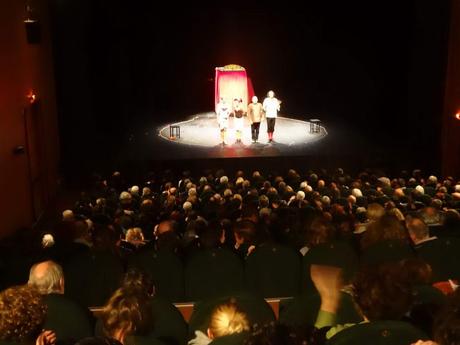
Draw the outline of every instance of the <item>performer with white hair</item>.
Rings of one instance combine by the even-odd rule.
[[[275,99],[275,94],[271,89],[267,95],[267,96],[263,102],[263,108],[265,112],[267,120],[267,128],[269,143],[273,142],[273,136],[277,114],[280,109],[281,100],[280,102],[276,97]]]
[[[219,102],[216,107],[216,113],[220,131],[221,141],[222,145],[226,145],[226,141],[225,143],[227,128],[228,130],[229,117],[231,110],[225,99],[221,97]]]

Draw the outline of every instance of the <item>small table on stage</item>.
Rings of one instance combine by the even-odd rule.
[[[310,133],[320,133],[321,129],[321,121],[318,119],[310,119]]]
[[[171,125],[169,126],[170,134],[170,139],[180,139],[180,126],[178,125]]]

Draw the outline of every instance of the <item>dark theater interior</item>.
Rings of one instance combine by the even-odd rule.
[[[0,345],[355,345],[368,344],[411,345],[460,345],[460,0],[258,2],[254,1],[173,3],[144,0],[0,0]]]

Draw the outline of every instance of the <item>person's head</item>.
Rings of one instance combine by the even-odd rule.
[[[427,181],[427,185],[429,185],[436,186],[438,182],[438,178],[436,176],[432,175],[428,177]]]
[[[296,194],[296,199],[299,200],[304,200],[305,198],[305,192],[303,191],[298,191]]]
[[[148,187],[143,187],[142,192],[142,197],[150,197],[152,193],[150,188]]]
[[[233,228],[234,235],[235,239],[235,242],[239,244],[246,243],[250,244],[254,242],[256,238],[257,235],[256,226],[254,222],[247,220],[243,220],[236,223],[235,224]]]
[[[308,227],[306,233],[306,237],[307,247],[311,248],[320,244],[325,243],[332,241],[335,237],[336,233],[335,229],[331,222],[324,217],[316,217],[311,223]]]
[[[200,223],[204,226],[199,227],[199,234],[197,234],[199,237],[199,242],[201,247],[207,249],[215,248],[219,246],[225,242],[225,231],[221,225],[219,221],[212,221],[207,224],[204,221]]]
[[[354,292],[354,300],[362,314],[368,321],[387,320],[400,320],[408,310],[412,302],[412,296],[411,287],[399,264],[387,264],[376,267],[369,267],[361,269],[356,276],[353,284]]]
[[[139,196],[139,192],[140,190],[139,186],[136,185],[132,186],[129,190],[130,194],[134,196]]]
[[[182,207],[184,211],[186,214],[191,212],[193,209],[193,205],[190,201],[186,201],[186,203],[185,201]]]
[[[275,94],[274,91],[270,90],[271,91],[268,91],[267,95],[269,98],[273,98]]]
[[[353,188],[351,192],[354,197],[357,198],[362,197],[363,195],[361,190],[357,188]]]
[[[407,258],[400,261],[401,271],[406,275],[407,279],[413,286],[428,285],[432,283],[432,270],[431,266],[422,259],[413,257],[415,258]]]
[[[445,212],[444,223],[443,222],[445,229],[455,229],[460,228],[460,214],[457,210],[453,209],[449,209]]]
[[[392,208],[387,211],[388,216],[389,215],[391,215],[395,217],[400,221],[402,222],[405,221],[405,217],[401,210],[395,207]]]
[[[325,181],[321,179],[322,180],[318,180],[317,185],[318,189],[324,188],[325,186]]]
[[[64,275],[62,267],[58,264],[52,261],[45,261],[33,265],[30,270],[28,284],[36,288],[40,293],[44,295],[54,293],[64,294]]]
[[[42,247],[45,248],[49,248],[53,246],[54,246],[55,242],[53,234],[47,233],[43,235],[42,240]]]
[[[395,240],[405,242],[408,238],[407,233],[399,220],[395,216],[391,215],[384,215],[374,222],[368,225],[366,230],[361,240],[361,244],[364,250],[365,249],[374,244],[380,242],[388,240]]]
[[[62,220],[65,221],[74,221],[75,219],[75,217],[73,211],[69,209],[62,211]]]
[[[244,331],[248,331],[250,328],[249,322],[246,315],[241,311],[237,308],[236,304],[230,302],[228,303],[217,306],[212,313],[208,330],[208,334],[209,338],[213,339],[231,334],[240,333]]]
[[[433,207],[426,207],[421,210],[420,211],[420,216],[427,225],[438,225],[442,223],[443,221],[442,216],[439,210]]]
[[[144,244],[144,236],[141,228],[137,227],[128,229],[126,235],[126,241],[134,245],[134,246],[138,246]]]
[[[136,268],[129,268],[124,275],[122,280],[121,287],[127,291],[136,290],[149,295],[152,296],[154,295],[155,289],[152,277],[147,272],[140,270]]]
[[[35,340],[42,330],[46,315],[47,309],[40,293],[34,287],[27,285],[15,286],[7,289],[0,292],[0,340],[18,343],[21,343]]]
[[[321,197],[321,202],[323,206],[328,207],[330,206],[331,202],[330,197],[326,195],[325,195]]]
[[[367,216],[370,221],[375,221],[377,220],[385,214],[385,210],[383,206],[377,203],[372,203],[368,205],[367,212]]]
[[[130,204],[132,199],[132,195],[128,192],[126,191],[124,191],[120,193],[119,198],[120,203],[125,204]]]
[[[269,207],[270,202],[269,198],[265,195],[261,195],[259,198],[259,208]]]
[[[161,222],[155,227],[154,235],[159,236],[168,232],[174,232],[175,229],[174,228],[173,221],[169,220],[165,220]]]
[[[253,96],[252,99],[252,103],[254,103],[254,104],[258,102],[258,97],[257,96]]]
[[[134,289],[118,288],[113,294],[103,309],[100,317],[102,322],[104,334],[123,343],[128,335],[147,335],[152,329],[153,324],[152,309],[149,295],[139,289]]]
[[[407,216],[406,219],[405,223],[408,230],[409,235],[414,244],[418,244],[420,242],[429,238],[429,228],[421,218],[412,216]]]
[[[88,242],[92,241],[91,240],[90,228],[89,223],[82,219],[78,219],[80,220],[76,220],[73,224],[74,235],[74,239],[79,240],[83,240]]]

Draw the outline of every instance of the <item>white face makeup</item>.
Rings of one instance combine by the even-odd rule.
[[[252,102],[255,103],[259,102],[258,101],[258,100],[257,96],[253,96],[252,98]]]

